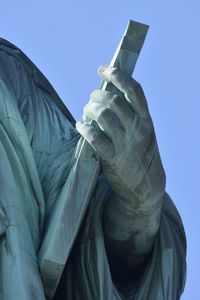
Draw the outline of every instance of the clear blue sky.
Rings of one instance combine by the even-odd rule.
[[[129,19],[134,19],[150,25],[149,33],[134,74],[135,79],[141,83],[145,91],[154,123],[161,154],[167,177],[167,189],[177,206],[184,222],[188,243],[188,271],[187,282],[183,300],[199,300],[199,280],[200,260],[199,256],[200,206],[199,186],[200,152],[199,130],[200,126],[199,114],[200,104],[200,0],[174,0],[162,1],[158,0],[150,1],[141,0],[137,1],[131,0],[120,1],[108,0],[95,1],[89,0],[80,1],[49,0],[19,1],[2,0],[0,6],[0,36],[6,38],[20,47],[29,56],[48,78],[77,120],[81,119],[83,105],[87,102],[90,91],[98,87],[100,81],[95,71],[100,64],[109,62]]]

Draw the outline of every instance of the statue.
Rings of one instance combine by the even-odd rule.
[[[125,299],[134,300],[179,300],[184,288],[186,269],[186,240],[182,222],[175,205],[165,191],[165,176],[146,99],[140,84],[120,69],[112,66],[103,65],[97,70],[103,81],[115,87],[112,91],[104,89],[95,90],[90,96],[90,100],[84,109],[83,121],[76,123],[70,113],[45,77],[22,51],[4,39],[0,39],[0,155],[1,159],[0,178],[1,193],[0,198],[0,258],[0,300],[42,300],[47,299],[62,300],[115,300]],[[52,295],[46,288],[45,277],[49,275],[42,272],[42,254],[49,246],[45,237],[49,234],[53,218],[60,202],[69,197],[66,210],[62,211],[68,221],[59,225],[59,231],[66,236],[66,241],[58,240],[61,233],[57,232],[58,241],[54,246],[54,253],[59,256],[66,245],[69,249],[69,254],[56,290]],[[74,158],[79,151],[81,135],[92,147],[95,155],[100,158],[101,169],[92,194],[88,193],[89,204],[82,210],[83,187],[93,174],[84,179],[74,166]],[[90,169],[90,160],[85,157],[84,167]],[[52,271],[51,261],[45,269],[47,273]],[[48,277],[48,284],[51,288],[52,277]],[[70,195],[76,194],[76,202]],[[59,267],[53,275],[60,272]],[[76,176],[75,180],[71,181],[72,176]]]

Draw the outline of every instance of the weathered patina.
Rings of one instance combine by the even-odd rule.
[[[69,237],[70,253],[53,299],[73,300],[84,299],[91,300],[95,299],[168,300],[179,299],[184,288],[186,264],[186,242],[182,222],[173,202],[165,191],[165,176],[159,153],[152,122],[145,97],[140,85],[128,75],[117,68],[102,66],[99,71],[101,78],[105,81],[113,84],[119,93],[103,90],[97,90],[92,93],[88,104],[84,110],[83,122],[79,122],[75,128],[75,121],[45,77],[29,59],[17,48],[1,38],[0,43],[0,166],[0,210],[1,228],[0,251],[0,299],[19,300],[45,299],[49,297],[44,284],[39,263],[41,250],[49,246],[44,244],[57,203],[64,201],[68,194],[76,193],[76,201],[70,200],[64,212],[69,224],[77,224],[75,239],[71,234],[72,228],[64,225],[59,228]],[[82,215],[82,204],[84,185],[93,174],[85,178],[78,172],[76,154],[80,146],[80,134],[86,139],[100,159],[101,170],[86,208]],[[57,250],[62,252],[62,241],[58,231]],[[86,158],[84,168],[90,172],[90,160]]]

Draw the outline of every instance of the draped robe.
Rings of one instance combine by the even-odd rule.
[[[43,288],[38,261],[38,253],[43,241],[43,231],[48,229],[47,222],[56,201],[62,195],[62,191],[66,184],[72,164],[71,159],[80,136],[75,130],[73,118],[48,81],[32,62],[15,46],[0,38],[0,185],[0,299],[11,300],[45,300],[45,292]],[[179,299],[184,287],[186,268],[186,240],[182,222],[174,203],[165,192],[159,231],[153,248],[145,267],[145,271],[136,290],[133,279],[132,288],[126,295],[119,292],[114,283],[111,274],[105,248],[102,224],[102,216],[106,203],[109,199],[111,192],[109,185],[104,176],[100,175],[83,220],[79,225],[79,229],[54,299],[81,300],[99,299],[103,300],[120,299],[143,300],[147,299],[158,300],[172,300]],[[74,213],[71,211],[65,212],[70,215]],[[81,182],[76,182],[78,186]]]

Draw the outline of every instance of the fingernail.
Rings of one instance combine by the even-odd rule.
[[[107,68],[108,67],[105,63],[104,65],[102,65],[98,68],[97,72],[99,73],[97,74],[102,74]]]

